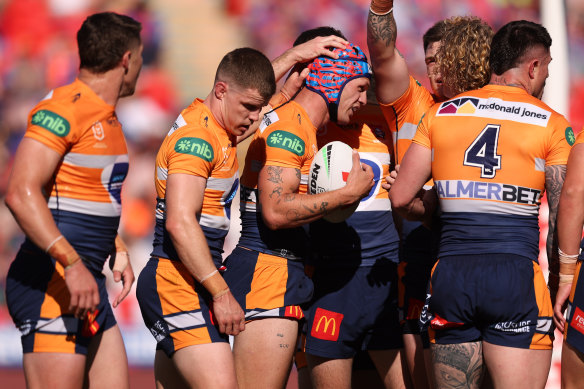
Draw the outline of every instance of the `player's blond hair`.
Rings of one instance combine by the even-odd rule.
[[[489,63],[490,47],[494,33],[492,28],[480,18],[472,16],[457,16],[445,20],[443,37],[437,55],[437,59],[443,82],[447,89],[456,95],[466,91],[481,88],[489,82],[491,74]]]

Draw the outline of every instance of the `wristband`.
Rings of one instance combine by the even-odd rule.
[[[562,282],[562,277],[568,276],[573,278],[573,276],[575,273],[579,254],[572,254],[572,255],[564,253],[561,249],[558,248],[560,266],[559,264],[560,285],[561,284],[569,283],[566,277],[566,282]]]
[[[60,235],[54,239],[47,247],[45,250],[46,253],[49,253],[49,251],[55,244],[55,243],[61,239],[65,238],[64,237],[63,235]]]
[[[216,272],[211,273],[203,278],[200,284],[204,286],[214,299],[222,296],[227,293],[229,289],[225,281],[220,273]]]
[[[202,284],[207,280],[207,279],[211,277],[216,273],[218,273],[218,270],[217,269],[213,271],[204,277],[198,282]]]
[[[61,234],[61,237],[54,240],[49,246],[46,251],[49,255],[57,260],[63,267],[67,268],[77,262],[81,259],[75,250],[65,238]]]
[[[370,12],[376,15],[381,16],[386,15],[392,12],[393,8],[393,0],[372,0],[371,3],[370,8]]]
[[[72,267],[79,262],[80,262],[80,257],[79,259],[66,266],[64,269],[66,271],[70,269]]]

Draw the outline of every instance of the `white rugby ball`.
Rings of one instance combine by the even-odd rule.
[[[346,185],[347,178],[352,168],[352,148],[343,142],[338,141],[334,141],[325,145],[318,151],[313,160],[310,169],[308,181],[308,194],[315,194],[335,190],[341,188]],[[354,212],[358,206],[358,202],[336,210],[324,216],[324,219],[330,222],[337,223],[341,222],[348,218]]]

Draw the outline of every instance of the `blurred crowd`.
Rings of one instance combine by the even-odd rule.
[[[75,33],[87,15],[97,11],[110,10],[130,15],[143,24],[144,64],[135,96],[120,101],[117,112],[126,132],[130,155],[130,172],[124,186],[121,234],[128,244],[136,272],[146,260],[150,249],[154,218],[154,198],[153,173],[154,159],[162,138],[181,108],[191,101],[178,101],[180,84],[169,70],[162,66],[163,47],[174,43],[166,40],[164,32],[168,22],[153,10],[151,0],[0,0],[0,289],[0,325],[12,325],[4,303],[4,285],[7,269],[23,239],[22,234],[4,205],[5,188],[15,150],[25,130],[28,111],[53,88],[71,82],[77,73],[78,63]],[[263,51],[271,59],[287,49],[301,31],[320,25],[331,25],[342,30],[345,35],[362,47],[366,47],[366,16],[370,0],[222,0],[222,17],[236,21],[250,39],[249,45]],[[398,25],[398,47],[410,64],[412,73],[422,82],[426,82],[421,36],[426,29],[439,19],[455,15],[478,15],[497,29],[510,20],[523,19],[539,21],[539,0],[411,0],[396,2],[396,17]],[[568,117],[577,133],[584,124],[584,111],[578,107],[584,99],[584,3],[580,0],[566,0],[570,66],[570,109]],[[122,326],[143,326],[134,296],[131,295],[116,313]],[[171,1],[164,4],[180,12],[180,1]],[[212,32],[204,38],[212,41]],[[200,3],[216,0],[196,0]]]

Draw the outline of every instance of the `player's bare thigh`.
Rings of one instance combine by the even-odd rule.
[[[483,341],[483,350],[484,360],[492,379],[495,388],[522,387],[538,389],[539,388],[543,389],[546,384],[551,364],[552,350],[545,350],[527,349],[499,346]]]
[[[238,388],[237,383],[232,352],[229,343],[220,342],[216,343],[209,343],[189,346],[177,350],[172,357],[174,364],[184,379],[191,388],[210,388],[225,389]],[[169,372],[160,371],[159,366],[154,370],[161,374],[165,374]],[[157,376],[155,380],[163,382],[162,377]]]
[[[285,318],[267,318],[246,322],[246,329],[234,338],[234,345],[233,349],[238,380],[240,388],[279,387],[284,387],[287,381],[298,336],[298,321]]]
[[[53,389],[51,388],[76,389],[82,387],[85,369],[86,356],[81,354],[42,352],[36,353],[25,353],[23,357],[23,365],[25,377],[28,389]]]
[[[120,331],[118,325],[117,324],[93,338],[89,346],[86,364],[87,371],[88,387],[92,389],[107,389],[115,387],[120,389],[129,388],[129,382],[128,361],[122,336]]]

